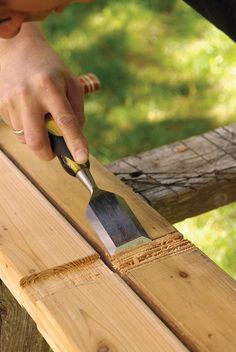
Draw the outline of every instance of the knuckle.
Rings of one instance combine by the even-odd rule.
[[[9,95],[5,95],[1,97],[0,100],[0,108],[3,109],[5,107],[9,106],[9,105],[11,101],[11,99]]]
[[[36,73],[33,78],[35,85],[43,89],[51,89],[54,85],[54,83],[52,77],[49,73],[43,72],[39,72],[41,73]]]
[[[19,84],[14,87],[9,91],[5,92],[6,93],[2,95],[0,99],[0,106],[9,108],[10,107],[14,107],[17,105],[17,101],[22,98],[28,98],[28,97],[30,93],[30,87],[26,84],[22,84],[24,83],[20,84]]]
[[[58,115],[57,120],[58,126],[62,128],[65,127],[63,128],[69,129],[74,128],[75,123],[74,118],[70,115],[66,113],[62,113]]]
[[[26,84],[22,84],[24,83],[17,85],[14,90],[12,95],[17,98],[18,97],[22,97],[24,98],[28,96],[30,92],[29,86]],[[11,97],[10,100],[12,100]]]
[[[2,95],[0,99],[0,102],[1,106],[5,106],[7,107],[11,105],[13,103],[14,99],[14,91],[12,90],[13,91],[4,92],[6,93]]]

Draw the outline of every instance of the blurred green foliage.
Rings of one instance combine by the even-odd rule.
[[[176,225],[180,232],[193,242],[200,246],[201,250],[206,253],[211,259],[217,263],[227,272],[236,279],[236,223],[235,225],[236,203],[207,213],[192,219],[188,219]]]
[[[86,98],[85,108],[87,121],[85,131],[92,153],[103,162],[108,162],[122,157],[140,152],[230,123],[235,120],[236,97],[236,51],[234,43],[184,3],[176,0],[99,0],[94,3],[72,5],[61,15],[53,15],[42,25],[48,39],[76,76],[86,72],[94,72],[102,81],[102,91]],[[192,232],[195,237],[190,238],[219,264],[232,275],[236,276],[236,257],[233,250],[236,246],[235,229],[235,206],[230,206],[189,220],[179,225],[187,235]]]

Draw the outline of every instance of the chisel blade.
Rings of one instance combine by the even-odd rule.
[[[104,244],[110,255],[113,255],[119,252],[151,241],[140,223],[123,198],[116,194],[104,190],[96,189],[92,194],[86,213],[91,225],[100,239]]]

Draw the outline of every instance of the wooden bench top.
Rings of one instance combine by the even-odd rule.
[[[136,192],[140,194],[148,203],[166,218],[169,222],[174,223],[230,203],[236,200],[236,123],[231,125],[222,127],[209,132],[167,145],[133,156],[127,157],[117,161],[108,166],[109,169]]]

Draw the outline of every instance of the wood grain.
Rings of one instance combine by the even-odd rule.
[[[220,352],[224,351],[233,352],[236,350],[235,334],[236,318],[236,282],[232,279],[199,250],[195,249],[194,251],[183,253],[179,255],[163,258],[137,268],[132,269],[126,274],[126,278],[133,287],[144,296],[152,308],[171,328],[184,343],[188,346],[191,351],[206,352]]]
[[[55,292],[42,298],[36,302],[38,314],[38,324],[40,331],[45,332],[45,320],[47,321],[46,330],[50,331],[49,342],[55,351],[68,351],[72,352],[77,351],[111,351],[118,352],[127,351],[142,352],[146,350],[151,352],[164,351],[187,351],[165,326],[159,321],[157,326],[156,317],[148,311],[143,302],[139,301],[133,292],[127,289],[123,282],[114,274],[110,274],[82,284],[78,283],[75,286]],[[53,335],[53,344],[50,340]]]
[[[151,150],[134,156],[130,156],[117,161],[108,166],[109,169],[136,192],[142,196],[148,203],[172,223],[174,223],[230,203],[236,200],[236,124],[232,124],[209,132]]]
[[[0,145],[3,150],[8,153],[11,157],[43,192],[65,215],[81,233],[85,232],[86,238],[98,248],[105,250],[105,249],[90,225],[85,215],[86,208],[89,198],[89,193],[81,183],[76,179],[67,174],[56,159],[50,162],[45,162],[39,159],[31,152],[27,146],[20,144],[12,133],[6,126],[0,124]],[[99,187],[104,188],[109,191],[115,192],[123,197],[133,210],[137,217],[143,225],[147,233],[153,238],[161,237],[175,230],[166,220],[121,182],[113,175],[103,167],[91,156],[91,171]]]
[[[1,208],[0,215],[0,233],[1,237],[0,256],[0,277],[9,288],[19,302],[29,313],[33,318],[42,334],[55,352],[83,352],[102,351],[106,350],[123,352],[128,351],[143,352],[147,346],[149,352],[183,352],[187,350],[184,346],[175,336],[130,288],[114,273],[108,269],[95,252],[25,177],[1,152],[0,157]],[[22,278],[27,280],[22,284]]]
[[[50,203],[46,202],[41,193],[35,188],[28,181],[6,157],[1,151],[0,154],[1,176],[0,228],[1,232],[0,242],[1,250],[0,256],[2,264],[10,270],[12,275],[19,282],[27,278],[34,277],[39,273],[46,276],[55,267],[63,267],[63,265],[92,259],[95,255],[94,251],[60,215]]]
[[[152,243],[116,257],[106,257],[106,259],[151,308],[163,319],[192,351],[222,351],[226,345],[229,351],[236,350],[236,346],[233,338],[234,333],[236,310],[235,300],[236,286],[234,281],[190,244],[164,219],[150,207],[95,160],[92,158],[92,172],[100,185],[107,189],[111,189],[124,196],[147,231],[153,239]],[[82,227],[89,240],[95,235],[90,233],[90,229],[84,218],[83,212],[78,212],[78,203],[81,208],[85,207],[86,198],[81,196],[83,191],[81,185],[66,175],[68,182],[65,188],[65,173],[61,172],[57,163],[45,163],[41,162],[35,163],[33,170],[28,159],[31,153],[22,146],[18,148],[11,136],[7,138],[7,131],[3,129],[3,137],[1,137],[4,149],[8,151],[34,181],[47,195],[66,214],[68,219],[72,219],[78,228]],[[95,238],[94,241],[103,253],[103,248]],[[49,312],[53,309],[47,300]],[[213,336],[214,329],[218,332]],[[208,325],[214,328],[210,330]],[[212,289],[209,288],[212,283]]]

